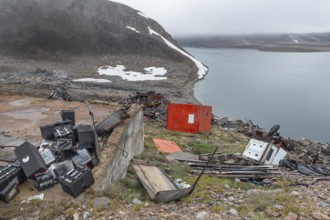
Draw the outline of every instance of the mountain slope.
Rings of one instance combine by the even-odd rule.
[[[108,97],[110,92],[116,95],[139,90],[152,90],[166,94],[170,97],[176,97],[182,100],[189,98],[193,101],[193,89],[195,81],[206,73],[207,68],[185,51],[157,22],[138,11],[122,4],[105,0],[0,0],[0,92],[26,94],[40,97],[48,93],[50,89],[60,85],[65,85],[76,92],[75,94],[85,98],[89,96]],[[158,68],[165,71],[162,77],[155,77],[151,80],[144,80],[152,74],[149,70]],[[102,70],[107,69],[117,71],[119,67],[124,71],[119,74],[103,74]],[[123,76],[129,75],[135,79],[129,80]],[[49,79],[49,76],[58,76],[59,72],[61,77]],[[85,82],[86,77],[92,81]],[[94,83],[103,81],[108,83]]]
[[[153,56],[164,57],[172,59],[182,59],[182,56],[166,46],[160,39],[149,34],[148,27],[152,28],[170,41],[178,46],[176,42],[171,37],[158,23],[151,19],[144,17],[142,13],[122,4],[105,0],[12,0],[0,0],[0,54],[35,57],[40,58],[51,58],[55,56],[68,55],[95,54],[111,54],[115,55],[124,54],[140,54],[147,53]]]

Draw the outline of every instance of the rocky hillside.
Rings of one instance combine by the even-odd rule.
[[[122,4],[106,0],[0,0],[0,84],[1,82],[0,92],[4,92],[42,97],[41,92],[48,94],[51,92],[39,88],[51,89],[64,84],[70,89],[75,89],[79,95],[83,91],[91,94],[104,93],[103,88],[107,94],[120,91],[153,90],[183,99],[192,97],[192,89],[197,78],[201,78],[207,69],[200,63],[188,54],[184,50],[156,21],[148,17],[141,12]],[[126,71],[134,71],[134,73],[125,72],[121,74],[141,74],[140,79],[151,74],[145,69],[157,67],[166,71],[162,80],[140,80],[136,78],[131,81],[117,75],[103,75],[99,73],[101,67],[115,67],[118,65]],[[81,83],[72,81],[83,77],[88,78],[106,80],[107,84],[97,85],[90,83]],[[54,73],[62,72],[60,78],[48,78]],[[200,73],[201,66],[204,72]],[[48,73],[47,77],[44,73]]]
[[[105,0],[58,0],[54,1],[50,0],[0,0],[0,53],[7,55],[24,56],[42,58],[51,58],[55,56],[90,54],[140,54],[147,53],[159,57],[165,57],[173,59],[182,59],[182,55],[171,49],[153,35],[149,34],[149,27],[170,41],[178,46],[168,33],[155,21],[146,17],[140,12],[122,4]]]

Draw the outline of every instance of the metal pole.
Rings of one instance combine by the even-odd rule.
[[[199,180],[203,174],[210,161],[211,161],[214,155],[218,149],[218,147],[216,147],[210,158],[209,158],[202,171],[199,175],[192,187],[192,189],[190,193],[188,194],[191,194],[194,190]]]

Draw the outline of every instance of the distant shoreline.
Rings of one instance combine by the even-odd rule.
[[[330,52],[330,45],[297,45],[293,44],[287,45],[229,45],[209,46],[200,46],[185,44],[181,45],[184,47],[199,48],[220,49],[250,49],[257,50],[263,52],[287,52],[298,53],[303,52],[301,53],[310,52]]]

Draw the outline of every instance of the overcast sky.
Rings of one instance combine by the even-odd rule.
[[[196,34],[238,34],[261,33],[279,33],[286,32],[295,33],[318,32],[330,32],[330,0],[116,0],[116,2],[123,3],[143,12],[143,13],[152,18],[162,25],[171,35],[178,36]]]

